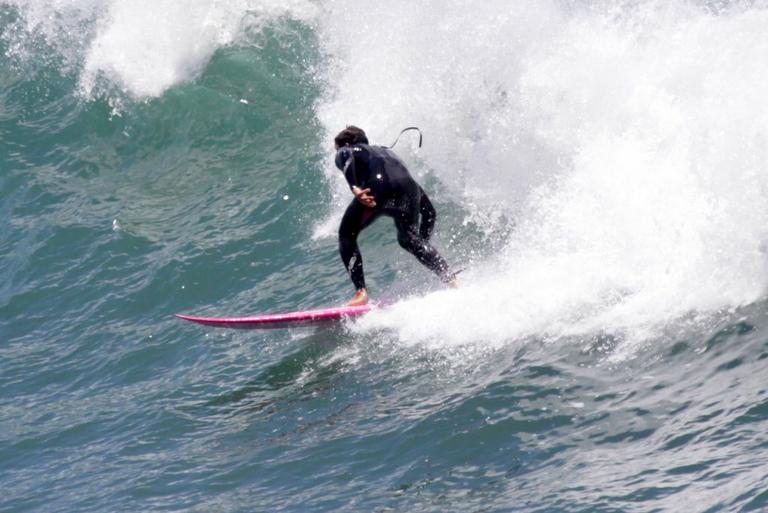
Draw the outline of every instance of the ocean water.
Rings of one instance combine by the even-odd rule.
[[[755,512],[768,511],[768,240],[768,5],[763,2],[631,1],[436,2],[228,1],[11,0],[0,5],[0,512]],[[241,315],[337,305],[354,293],[337,254],[336,227],[350,195],[333,163],[332,136],[348,123],[363,126],[374,143],[390,144],[404,126],[418,125],[425,135],[422,149],[413,134],[404,135],[396,148],[439,209],[434,243],[461,274],[461,287],[449,291],[398,246],[391,223],[381,219],[360,237],[371,295],[392,305],[352,322],[292,330],[232,331],[201,327],[175,319],[173,314]]]

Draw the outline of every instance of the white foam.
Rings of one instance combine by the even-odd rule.
[[[324,40],[338,60],[333,71],[335,88],[318,106],[318,115],[331,134],[349,122],[366,128],[374,141],[387,140],[400,126],[421,125],[428,142],[419,155],[425,167],[434,168],[456,199],[476,212],[505,212],[518,222],[514,235],[498,258],[462,276],[463,289],[432,294],[373,314],[358,325],[361,330],[395,329],[404,342],[452,345],[478,341],[495,345],[526,336],[559,336],[611,332],[641,339],[692,311],[709,312],[753,302],[765,294],[768,278],[765,244],[768,239],[768,171],[765,166],[768,144],[768,106],[762,97],[768,73],[768,10],[755,7],[713,13],[685,2],[643,3],[621,8],[610,5],[567,11],[548,1],[531,2],[518,9],[507,6],[456,2],[390,2],[380,7],[332,4],[332,15],[326,20]]]

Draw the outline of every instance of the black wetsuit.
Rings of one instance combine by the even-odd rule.
[[[357,243],[358,234],[382,214],[394,219],[399,244],[445,281],[451,280],[447,263],[429,242],[436,219],[436,212],[429,199],[422,189],[411,176],[403,162],[390,149],[362,144],[342,147],[336,154],[336,165],[343,172],[350,187],[368,188],[376,203],[374,208],[365,207],[356,197],[347,208],[339,229],[339,245],[342,260],[357,290],[365,288],[365,284],[362,259]]]

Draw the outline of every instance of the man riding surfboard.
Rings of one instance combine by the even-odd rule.
[[[455,274],[450,273],[448,264],[429,242],[436,219],[436,211],[421,186],[413,178],[405,165],[390,148],[379,146],[370,146],[365,131],[355,126],[348,126],[335,137],[336,165],[343,173],[355,197],[346,209],[339,228],[339,247],[342,260],[356,289],[355,295],[347,306],[361,305],[369,302],[364,276],[362,259],[357,243],[359,233],[382,215],[390,217],[394,220],[399,244],[449,285],[455,286]]]

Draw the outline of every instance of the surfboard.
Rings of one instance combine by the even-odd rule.
[[[201,317],[182,314],[175,314],[178,318],[209,326],[236,329],[266,329],[289,328],[345,319],[360,316],[372,310],[375,306],[368,304],[356,306],[348,306],[283,313],[267,314],[243,317]]]

